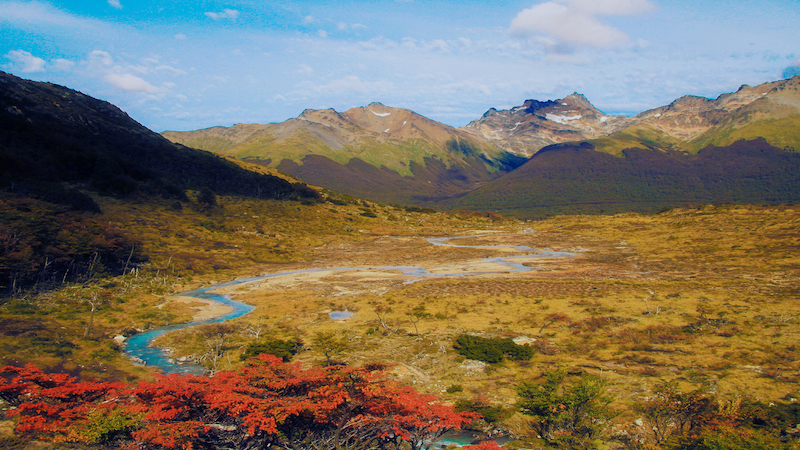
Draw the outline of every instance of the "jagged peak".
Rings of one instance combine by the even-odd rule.
[[[583,101],[588,103],[588,100],[584,95],[577,92],[573,92],[573,93],[565,97],[563,100],[571,99],[579,101]]]
[[[325,113],[334,114],[339,114],[336,110],[332,108],[328,108],[324,109],[305,109],[297,118],[302,119],[316,116],[320,114],[327,114]]]
[[[574,104],[577,106],[594,111],[599,111],[584,95],[576,92],[569,95],[562,100],[564,102],[569,102]]]

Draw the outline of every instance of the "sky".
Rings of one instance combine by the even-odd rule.
[[[181,131],[245,123],[283,122],[309,109],[333,108],[339,112],[374,102],[411,110],[451,126],[464,126],[491,108],[506,109],[523,104],[526,99],[556,100],[578,91],[605,114],[631,115],[666,104],[685,94],[714,98],[738,88],[800,75],[800,0],[553,0],[549,1],[403,0],[338,1],[202,0],[188,1],[118,0],[0,1],[0,70],[26,79],[56,83],[112,103],[153,131]]]

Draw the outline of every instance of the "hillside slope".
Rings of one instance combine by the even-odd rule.
[[[214,193],[259,198],[292,199],[319,196],[311,188],[279,177],[247,170],[238,163],[210,153],[174,144],[136,122],[115,106],[61,86],[24,80],[0,71],[0,293],[15,293],[29,286],[44,286],[92,277],[95,273],[117,273],[146,258],[136,238],[102,220],[98,196],[111,196],[130,202],[153,202],[160,198],[169,199],[177,210],[192,202],[187,195],[187,190],[201,191],[198,201],[214,203]]]
[[[218,193],[268,198],[285,198],[299,195],[290,182],[275,176],[265,175],[246,170],[239,165],[208,152],[196,150],[172,143],[137,122],[113,105],[61,86],[29,81],[0,72],[0,162],[0,187],[7,189],[27,189],[42,193],[58,188],[55,184],[66,183],[113,195],[131,195],[137,192],[182,198],[184,189],[209,188]]]

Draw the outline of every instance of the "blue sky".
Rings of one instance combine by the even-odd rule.
[[[278,2],[251,0],[173,2],[138,0],[0,1],[0,69],[24,78],[61,84],[115,104],[152,130],[190,130],[219,125],[280,122],[299,115],[305,108],[344,110],[374,102],[409,109],[452,126],[463,126],[492,107],[503,109],[522,104],[525,99],[549,100],[580,92],[606,114],[633,114],[668,103],[685,93],[713,98],[722,93],[800,73],[800,1],[594,0],[511,1],[435,0],[311,1]]]

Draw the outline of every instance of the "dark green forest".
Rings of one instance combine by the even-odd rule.
[[[513,172],[462,197],[449,200],[444,204],[449,208],[490,211],[521,218],[542,218],[551,215],[613,213],[628,211],[651,213],[667,208],[689,205],[716,203],[757,204],[780,204],[800,201],[800,155],[770,146],[762,139],[740,141],[728,147],[707,147],[695,155],[672,151],[631,149],[624,151],[624,158],[595,151],[590,143],[562,144],[547,147],[536,154],[524,165]]]

